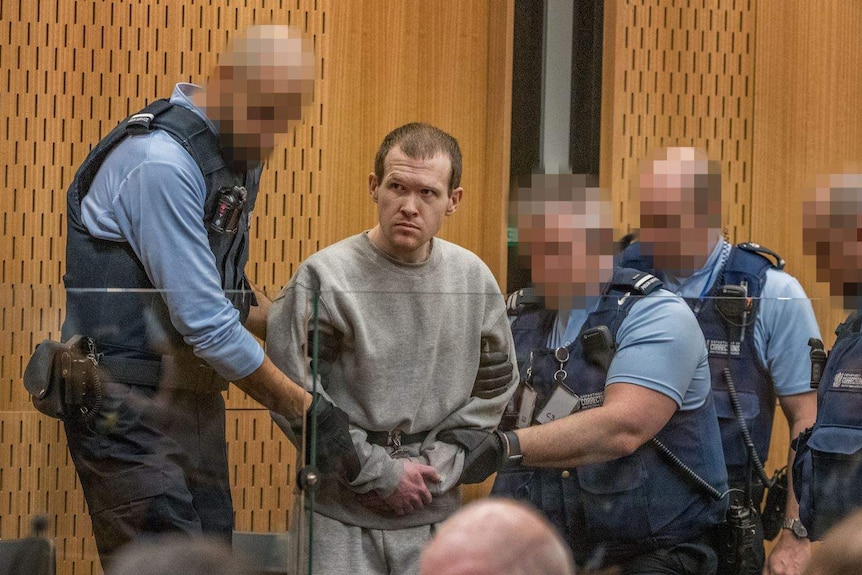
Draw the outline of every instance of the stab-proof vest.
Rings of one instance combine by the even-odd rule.
[[[243,270],[248,258],[248,219],[258,191],[259,168],[246,172],[236,171],[226,164],[218,137],[201,117],[193,111],[165,100],[158,100],[122,122],[94,147],[78,170],[67,192],[67,210],[68,232],[65,284],[67,296],[67,311],[62,333],[64,341],[76,333],[92,337],[107,356],[148,359],[163,355],[188,358],[194,362],[194,357],[171,322],[168,310],[161,296],[154,288],[139,259],[127,243],[103,240],[90,235],[82,220],[81,204],[98,170],[110,152],[126,138],[131,138],[157,130],[164,130],[187,151],[201,169],[207,189],[204,210],[209,242],[221,277],[221,286],[245,321],[254,298]],[[218,233],[209,227],[221,190],[243,185],[247,191],[247,200],[236,233]],[[145,197],[141,209],[148,208]]]
[[[492,493],[529,500],[544,512],[572,547],[577,561],[582,564],[592,557],[602,554],[605,564],[615,564],[644,553],[695,539],[723,520],[726,503],[711,499],[678,468],[665,459],[652,442],[647,442],[632,454],[615,460],[568,469],[519,468],[499,474]],[[618,269],[595,311],[588,316],[578,338],[568,346],[568,360],[562,367],[568,374],[564,384],[581,397],[593,397],[604,394],[606,372],[587,359],[580,336],[588,329],[602,325],[607,326],[615,342],[618,329],[628,313],[637,313],[637,303],[648,293],[661,285],[658,281],[640,282],[649,275],[634,270]],[[700,477],[718,490],[726,487],[726,475],[720,451],[713,403],[711,397],[702,407],[689,411],[677,411],[657,437],[667,448]],[[524,382],[528,369],[530,385],[539,393],[539,404],[555,385],[554,375],[561,367],[554,350],[545,347],[556,313],[547,309],[521,312],[512,323],[512,330]],[[641,292],[635,285],[649,286]]]
[[[776,400],[772,378],[760,359],[755,345],[754,325],[767,270],[772,267],[781,269],[757,251],[763,249],[754,244],[744,243],[731,248],[729,255],[704,299],[686,298],[697,318],[705,337],[709,356],[711,378],[725,459],[731,483],[744,482],[748,476],[748,454],[740,427],[732,406],[723,370],[730,367],[733,384],[737,391],[742,412],[759,458],[764,463],[768,455]],[[719,291],[722,285],[746,285],[753,308],[746,319],[745,336],[738,325],[732,325],[721,316],[717,308]],[[621,265],[652,273],[659,278],[663,277],[661,270],[654,270],[652,259],[640,252],[640,243],[635,243],[626,248],[621,257]]]
[[[797,444],[797,453],[794,465],[794,489],[800,504],[800,517],[812,540],[821,539],[824,533],[837,522],[857,508],[862,507],[862,331],[862,315],[857,311],[835,330],[838,337],[830,353],[818,387],[817,417],[814,426],[801,434]]]

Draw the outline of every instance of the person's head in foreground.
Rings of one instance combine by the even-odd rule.
[[[859,575],[862,571],[862,509],[855,512],[837,524],[827,532],[821,544],[815,549],[803,575]]]
[[[126,545],[115,555],[106,571],[107,575],[253,575],[252,570],[239,558],[234,556],[228,543],[221,540],[198,536],[194,537],[180,534],[167,534],[132,542]]]
[[[557,532],[536,510],[522,503],[506,499],[490,498],[468,504],[444,522],[423,551],[420,562],[420,575],[573,575],[576,569],[569,550]]]

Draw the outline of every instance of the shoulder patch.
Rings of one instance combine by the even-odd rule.
[[[770,249],[753,242],[744,242],[736,245],[738,248],[750,253],[755,253],[769,260],[773,267],[779,270],[783,270],[786,264],[785,260],[777,253]]]

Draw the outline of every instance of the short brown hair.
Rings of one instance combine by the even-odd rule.
[[[456,138],[432,125],[424,123],[408,123],[393,130],[384,138],[375,158],[374,170],[379,183],[383,181],[386,157],[392,148],[397,147],[407,156],[414,159],[429,159],[441,153],[448,155],[451,162],[451,168],[449,188],[450,192],[460,185],[462,166],[462,160],[460,148]]]

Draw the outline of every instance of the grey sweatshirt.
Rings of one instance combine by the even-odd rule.
[[[515,350],[505,310],[505,302],[489,269],[473,252],[435,237],[429,258],[420,264],[404,264],[386,256],[364,233],[346,239],[307,258],[272,305],[268,322],[267,352],[280,369],[310,390],[313,383],[306,351],[315,291],[319,293],[318,324],[322,333],[342,333],[341,354],[324,381],[328,385],[323,393],[350,416],[352,438],[363,466],[360,475],[349,486],[328,475],[321,480],[314,511],[348,524],[377,529],[397,529],[435,523],[443,520],[457,508],[461,497],[456,483],[463,467],[464,451],[460,447],[435,440],[440,431],[459,428],[494,430],[518,381],[518,369],[514,368],[509,392],[489,400],[470,397],[483,344],[490,351],[505,351],[515,366]],[[402,460],[390,458],[391,448],[368,443],[366,431],[389,431],[398,429],[405,434],[427,433],[423,441],[403,446],[413,460],[434,467],[443,481],[429,486],[433,496],[432,505],[408,515],[371,511],[356,501],[356,494],[374,491],[384,497],[394,492],[403,472]]]

